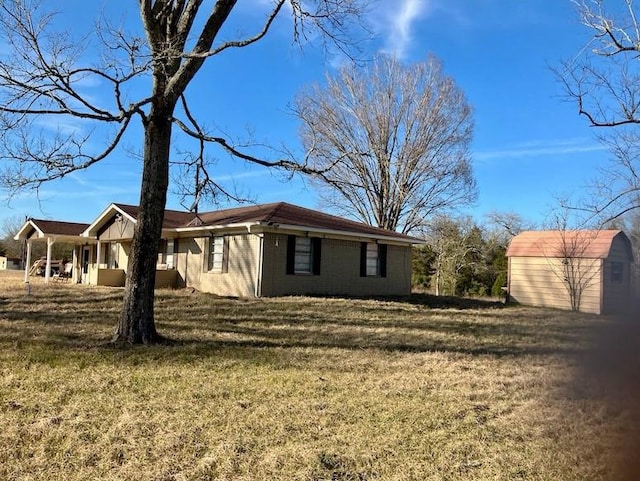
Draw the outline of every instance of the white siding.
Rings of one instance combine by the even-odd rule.
[[[183,285],[194,288],[200,291],[225,296],[251,297],[255,296],[259,245],[259,238],[254,235],[228,235],[228,271],[218,273],[208,272],[209,237],[195,238],[182,238],[178,240],[177,268]]]

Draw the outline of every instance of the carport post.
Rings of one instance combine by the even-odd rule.
[[[78,271],[81,269],[78,269],[78,251],[79,247],[75,244],[73,249],[72,256],[72,283],[77,283],[79,282],[78,275]]]
[[[24,269],[25,269],[24,282],[27,283],[29,282],[29,273],[31,266],[31,254],[32,242],[29,238],[29,240],[27,240],[27,244],[26,259]]]
[[[47,256],[46,263],[45,280],[45,284],[48,284],[50,279],[51,265],[51,255],[52,247],[55,242],[55,239],[51,237],[47,237]]]

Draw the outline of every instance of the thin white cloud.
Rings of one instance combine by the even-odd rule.
[[[216,182],[219,183],[233,181],[240,179],[244,179],[264,177],[265,175],[269,175],[264,171],[259,171],[248,171],[228,174],[224,175],[216,176],[212,179]]]
[[[406,57],[413,41],[413,28],[416,21],[425,16],[432,10],[431,0],[402,0],[399,2],[388,2],[385,11],[382,27],[385,38],[385,45],[382,52],[394,55],[396,57],[401,59]]]
[[[57,118],[54,116],[40,116],[34,123],[52,133],[60,133],[66,135],[75,135],[73,134],[81,135],[84,130],[83,120],[69,116],[61,118]]]
[[[607,150],[604,145],[597,143],[585,143],[584,139],[572,139],[570,140],[555,140],[544,142],[530,142],[524,143],[508,148],[496,150],[475,152],[473,155],[474,160],[480,161],[541,156],[567,155],[601,151]]]

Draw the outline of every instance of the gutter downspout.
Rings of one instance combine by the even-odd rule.
[[[256,224],[247,224],[247,230],[250,236],[252,234],[257,236],[259,241],[258,254],[257,264],[256,269],[256,274],[255,289],[254,294],[256,298],[260,298],[262,293],[263,258],[264,258],[264,233],[256,234],[251,233],[251,227]]]

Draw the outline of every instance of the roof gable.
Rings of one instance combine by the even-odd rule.
[[[78,237],[89,225],[84,223],[64,222],[39,219],[29,219],[18,232],[15,237],[16,240],[29,238],[34,230],[37,237]]]
[[[581,258],[602,259],[608,257],[615,238],[621,236],[628,240],[625,234],[619,230],[570,230],[564,231],[555,230],[551,231],[524,231],[513,238],[506,252],[506,257],[538,257],[561,258]]]
[[[184,226],[186,225],[194,218],[195,214],[188,212],[169,210],[165,210],[164,213],[162,229],[172,229]],[[111,204],[114,206],[124,213],[125,213],[134,220],[137,218],[140,208],[137,206],[115,203],[117,204]]]

